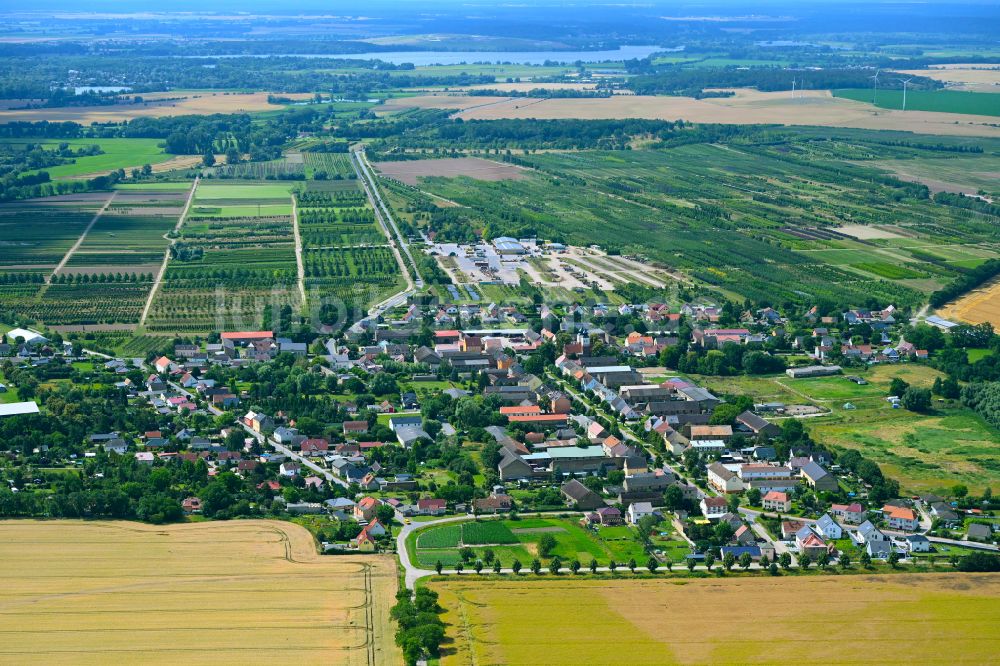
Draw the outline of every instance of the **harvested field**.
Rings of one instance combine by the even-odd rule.
[[[1000,621],[1000,574],[947,574],[807,576],[781,579],[745,578],[679,580],[582,580],[485,582],[456,578],[430,584],[441,596],[453,644],[447,647],[441,664],[538,664],[542,653],[546,665],[578,665],[582,653],[587,663],[674,664],[762,664],[812,659],[833,625],[839,634],[878,643],[880,652],[895,663],[978,664],[995,662],[1000,640],[994,629]],[[873,656],[841,644],[823,646],[821,660],[825,664],[873,664]],[[747,609],[753,609],[754,622],[746,622]]]
[[[231,113],[276,110],[284,107],[268,103],[268,92],[248,93],[191,93],[187,94],[167,93],[176,99],[156,99],[156,93],[144,94],[145,103],[102,106],[32,109],[20,110],[0,110],[0,123],[23,121],[30,122],[48,121],[53,122],[77,122],[85,125],[94,122],[121,122],[140,117],[158,117],[188,115],[209,115],[219,113]]]
[[[380,109],[384,113],[409,108],[457,109],[456,115],[464,119],[491,119],[514,118],[556,119],[569,118],[588,119],[642,118],[730,124],[772,124],[847,127],[948,135],[1000,136],[1000,128],[993,117],[929,112],[880,109],[862,102],[832,97],[829,91],[799,91],[794,99],[789,92],[761,92],[739,89],[734,97],[698,99],[675,96],[617,96],[596,99],[576,98],[532,99],[501,97],[481,97],[449,94],[427,95],[390,100]]]
[[[944,306],[938,313],[945,318],[975,324],[986,322],[992,323],[995,328],[1000,329],[1000,280],[995,280],[975,290],[957,300]]]
[[[389,613],[397,586],[395,565],[389,557],[322,557],[317,554],[311,534],[295,524],[272,521],[241,521],[152,526],[132,522],[0,521],[0,556],[5,563],[0,576],[0,633],[0,661],[8,663],[168,663],[205,664],[280,661],[361,665],[401,663],[401,656],[394,645]]]
[[[904,70],[899,73],[925,77],[941,81],[950,88],[960,90],[978,92],[1000,92],[1000,66],[994,64],[990,65],[954,65],[936,66],[929,69],[913,70]]]
[[[470,86],[467,89],[495,90],[505,92],[522,92],[526,93],[536,89],[553,90],[570,90],[579,91],[596,90],[598,84],[594,83],[572,82],[523,82],[507,83],[502,83],[486,84]]]
[[[381,162],[374,165],[382,174],[412,186],[418,185],[420,178],[431,177],[455,178],[461,176],[487,181],[514,180],[526,177],[525,170],[513,165],[480,158],[463,157],[461,158],[451,158]]]

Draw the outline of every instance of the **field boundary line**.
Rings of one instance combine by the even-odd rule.
[[[113,191],[100,209],[96,213],[90,221],[77,240],[69,249],[46,280],[44,287],[38,297],[42,297],[50,284],[53,277],[58,274],[61,269],[65,267],[71,257],[80,247],[93,227],[99,219],[106,211],[114,199],[118,191]]]
[[[303,258],[303,252],[297,206],[297,198],[294,191],[291,196],[292,202],[292,211],[293,231],[297,269],[297,283],[301,301],[301,306],[304,311],[306,306],[305,276]]]
[[[176,238],[170,238],[170,242],[165,250],[164,257],[159,270],[155,277],[140,318],[138,326],[143,326],[146,321],[154,299],[157,293],[168,265],[170,256],[170,251],[176,242]],[[200,177],[196,176],[194,180],[184,207],[172,231],[176,234],[179,232],[187,216],[194,199],[196,190],[200,181]]]

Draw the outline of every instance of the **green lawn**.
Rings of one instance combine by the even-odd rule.
[[[291,185],[281,184],[263,183],[259,184],[221,185],[200,183],[197,192],[197,200],[210,199],[262,199],[285,198],[290,196]]]
[[[48,172],[53,180],[95,173],[107,172],[121,168],[127,169],[145,164],[157,164],[171,159],[175,156],[163,152],[159,146],[161,139],[117,138],[98,138],[94,139],[30,140],[15,139],[3,140],[3,143],[12,144],[34,143],[53,149],[61,143],[67,143],[75,147],[99,145],[104,152],[100,155],[79,157],[71,164],[64,164],[40,169]]]
[[[192,183],[184,182],[158,182],[138,183],[121,183],[115,186],[115,189],[120,190],[163,191],[186,191],[190,189]]]
[[[634,537],[635,531],[625,526],[604,528],[594,531],[583,527],[573,518],[525,518],[519,520],[483,521],[441,526],[418,532],[415,541],[411,538],[408,546],[420,565],[430,567],[440,560],[447,567],[458,561],[458,547],[463,544],[474,549],[476,559],[482,559],[487,548],[493,551],[505,567],[517,558],[526,568],[535,557],[547,562],[548,558],[542,558],[539,552],[539,541],[549,533],[557,543],[551,554],[558,557],[566,564],[575,559],[585,566],[594,558],[603,566],[613,559],[621,564],[633,558],[638,562],[645,561],[646,556],[642,546]],[[479,546],[475,543],[490,543],[499,545]],[[461,535],[462,544],[455,540]]]
[[[967,356],[969,363],[974,363],[984,358],[991,356],[992,352],[988,349],[968,349],[967,352]]]

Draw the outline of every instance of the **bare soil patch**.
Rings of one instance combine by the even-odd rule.
[[[861,240],[899,238],[903,236],[884,227],[858,224],[842,225],[841,227],[836,228],[839,232]]]
[[[464,176],[479,180],[489,181],[512,180],[524,178],[526,174],[524,170],[516,166],[475,157],[462,157],[458,158],[450,158],[381,162],[374,165],[382,174],[412,186],[417,186],[421,177],[439,177],[452,178]]]

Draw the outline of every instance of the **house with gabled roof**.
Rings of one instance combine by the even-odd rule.
[[[708,496],[701,499],[700,503],[700,507],[705,518],[712,519],[717,519],[726,513],[728,504],[724,497],[714,497]]]
[[[592,510],[606,505],[601,496],[576,479],[572,479],[561,486],[560,490],[565,499],[568,506],[581,510]]]
[[[791,501],[787,492],[773,490],[766,493],[762,499],[762,504],[765,511],[773,511],[783,513],[788,512],[791,508]]]
[[[915,511],[911,508],[892,505],[886,505],[883,507],[882,512],[889,528],[904,531],[916,531],[919,527],[919,519]]]
[[[827,544],[824,538],[822,537],[809,526],[804,526],[795,534],[795,543],[799,550],[800,554],[807,555],[815,559],[824,553],[828,552]]]
[[[832,504],[830,508],[830,513],[834,516],[840,518],[843,522],[851,524],[859,524],[865,520],[865,512],[864,507],[859,503],[855,502],[850,504]]]
[[[814,461],[810,461],[801,469],[801,476],[810,486],[819,491],[834,491],[838,490],[839,486],[837,479],[820,465]]]
[[[834,540],[842,538],[843,534],[843,528],[828,514],[823,514],[820,519],[816,522],[814,527],[816,531],[826,539]]]

